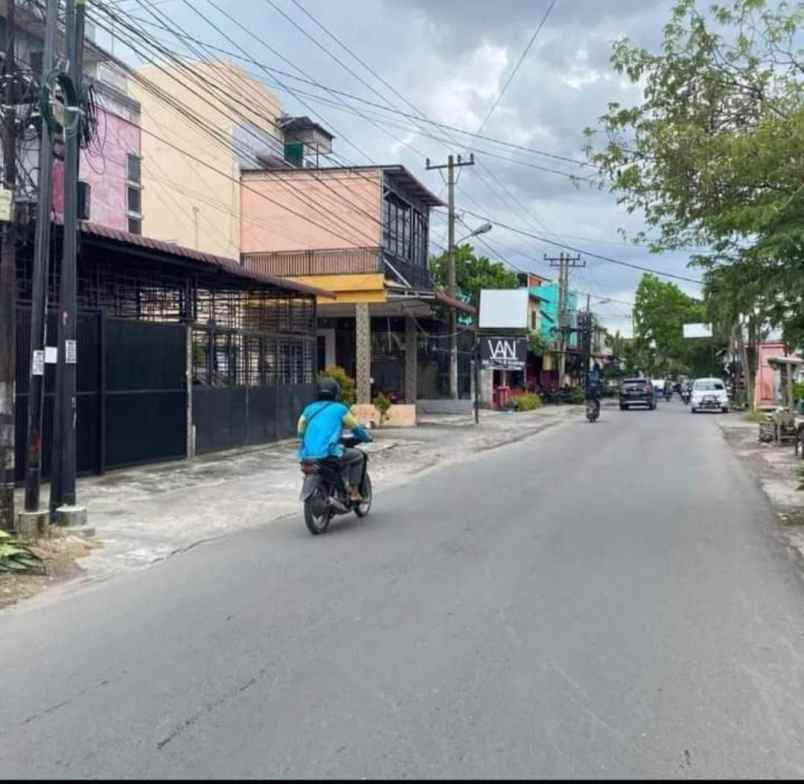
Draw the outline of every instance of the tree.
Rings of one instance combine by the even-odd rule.
[[[673,375],[686,374],[703,375],[711,373],[714,353],[723,342],[721,338],[689,340],[683,337],[683,325],[687,323],[698,323],[706,321],[706,307],[704,302],[688,295],[673,283],[661,281],[656,275],[644,274],[636,291],[633,315],[635,354],[644,365],[643,369],[651,375]]]
[[[456,284],[458,289],[470,296],[472,305],[478,307],[481,289],[503,289],[518,288],[519,282],[517,274],[508,270],[499,262],[494,262],[484,256],[476,256],[473,247],[469,244],[464,244],[455,248]],[[448,255],[446,251],[440,255],[430,259],[430,268],[438,285],[446,288],[448,284]]]
[[[601,120],[608,141],[605,149],[594,151],[595,130],[587,129],[591,157],[628,211],[643,210],[649,226],[659,230],[659,237],[650,242],[655,250],[690,246],[713,246],[713,259],[742,256],[751,237],[766,250],[787,251],[794,237],[801,251],[804,166],[804,88],[801,81],[804,65],[794,41],[804,13],[801,3],[793,12],[782,2],[775,12],[768,9],[766,0],[732,0],[728,6],[715,6],[709,20],[698,11],[696,0],[678,0],[666,28],[661,54],[653,54],[624,40],[615,42],[611,59],[614,69],[634,83],[643,84],[643,103],[627,109],[613,102]]]
[[[706,308],[722,329],[744,336],[753,352],[765,326],[782,326],[787,344],[804,345],[804,142],[804,60],[796,42],[804,17],[804,4],[780,2],[772,9],[767,0],[733,0],[712,8],[708,17],[698,10],[697,0],[676,0],[659,53],[651,53],[623,39],[615,43],[611,60],[615,70],[643,88],[643,102],[631,108],[612,103],[600,121],[607,141],[602,149],[595,147],[596,131],[587,128],[589,156],[601,171],[602,179],[630,212],[641,211],[654,234],[640,233],[633,238],[657,251],[694,246],[691,263],[704,269]],[[753,372],[746,385],[753,388]]]

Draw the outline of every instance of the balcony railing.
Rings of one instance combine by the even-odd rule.
[[[390,257],[386,265],[387,269],[386,273],[398,277],[393,274],[394,269],[413,289],[424,290],[432,290],[434,286],[432,275],[426,267],[419,266],[399,259],[395,257]]]
[[[347,248],[345,249],[332,249],[297,251],[287,251],[268,253],[251,253],[242,255],[244,266],[254,271],[288,277],[318,275],[376,273],[385,271],[379,248]]]

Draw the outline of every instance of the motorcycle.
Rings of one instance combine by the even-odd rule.
[[[687,388],[687,389],[682,390],[681,394],[681,398],[684,404],[687,405],[690,403],[691,395],[691,390]]]
[[[320,535],[327,531],[333,517],[353,512],[359,517],[365,517],[370,511],[373,498],[371,480],[367,469],[368,455],[363,451],[364,459],[360,489],[362,499],[356,502],[351,498],[344,481],[342,468],[337,458],[328,458],[321,460],[306,460],[301,463],[301,470],[304,477],[300,498],[304,505],[304,516],[306,525],[311,534]],[[357,447],[360,442],[355,436],[346,435],[341,438],[341,443],[344,447],[351,448]]]
[[[600,401],[596,399],[588,399],[586,402],[586,418],[591,423],[595,422],[599,418],[600,412]]]
[[[670,389],[665,389],[664,391],[664,395],[665,401],[670,401],[672,398],[672,390]]]

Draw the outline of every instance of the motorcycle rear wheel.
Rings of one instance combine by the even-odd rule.
[[[323,495],[320,489],[316,489],[312,495],[304,502],[304,517],[306,526],[312,535],[319,535],[326,532],[332,519],[333,513],[331,509],[326,503],[326,499]],[[316,507],[323,510],[320,514],[316,515]]]
[[[370,476],[366,474],[364,486],[362,489],[363,501],[359,504],[355,506],[354,510],[356,515],[361,518],[368,515],[372,505],[373,497],[373,491]]]

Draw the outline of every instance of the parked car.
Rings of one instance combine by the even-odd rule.
[[[717,378],[699,378],[693,383],[690,402],[692,414],[701,411],[710,410],[721,411],[726,414],[729,409],[729,399],[727,390],[723,381]]]
[[[620,384],[619,399],[620,410],[625,410],[633,406],[638,405],[647,406],[648,410],[652,410],[656,408],[656,391],[654,386],[650,379],[644,378],[624,378]]]

